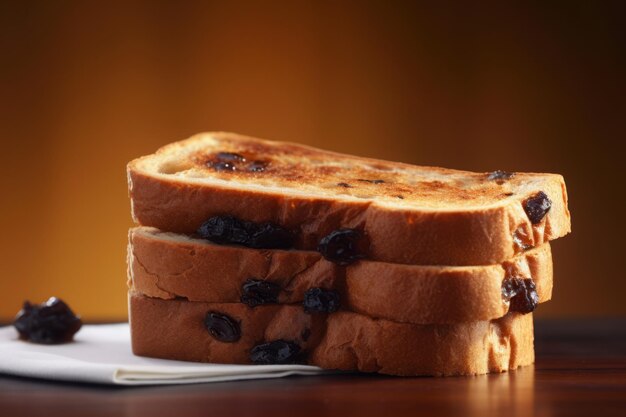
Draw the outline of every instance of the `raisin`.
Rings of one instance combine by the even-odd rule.
[[[248,229],[250,233],[248,241],[245,245],[254,248],[279,249],[288,249],[294,246],[294,237],[292,233],[285,229],[272,223],[264,223],[257,225],[253,223],[248,223]]]
[[[362,251],[364,236],[360,231],[353,229],[337,229],[321,239],[318,246],[318,250],[325,259],[340,265],[347,265],[365,257]]]
[[[270,342],[261,344],[253,347],[250,352],[250,361],[256,364],[286,364],[295,362],[297,356],[300,351],[300,346],[296,343],[280,339]]]
[[[250,172],[264,172],[269,164],[268,162],[264,161],[253,161],[246,169]]]
[[[245,223],[231,216],[214,216],[201,225],[197,232],[200,237],[219,244],[231,243],[245,245],[249,238],[248,230]]]
[[[204,322],[205,326],[211,335],[216,339],[222,342],[230,343],[238,341],[241,335],[239,323],[227,315],[215,312],[207,312]]]
[[[228,161],[235,162],[244,162],[246,161],[245,157],[241,155],[236,153],[226,152],[220,152],[216,154],[217,159],[224,162]]]
[[[242,155],[234,153],[226,152],[220,152],[215,155],[214,159],[210,160],[206,162],[206,166],[214,169],[217,171],[237,171],[237,163],[241,162],[245,162],[246,160]]]
[[[367,179],[357,179],[357,181],[366,182],[374,184],[381,184],[385,182],[384,180],[380,179],[373,179],[375,180]]]
[[[203,223],[197,231],[197,234],[202,238],[218,244],[236,244],[254,248],[275,249],[287,249],[293,247],[294,236],[291,232],[283,228],[272,223],[263,223],[259,224],[251,222],[245,222],[231,216],[213,216]]]
[[[23,307],[17,315],[13,324],[19,334],[20,339],[40,344],[56,344],[70,342],[81,327],[83,322],[73,312],[66,303],[56,297],[52,297],[44,303],[34,305],[27,301],[24,303]]]
[[[337,311],[340,306],[340,298],[338,292],[334,290],[329,290],[321,288],[311,288],[305,292],[303,304],[305,312],[310,314],[313,313],[331,313]]]
[[[526,213],[532,224],[536,224],[540,222],[548,212],[550,210],[552,203],[546,194],[542,191],[529,198],[524,201],[523,206]]]
[[[502,296],[503,300],[509,302],[517,293],[519,289],[520,285],[520,279],[516,278],[505,278],[502,283],[502,289],[501,287]]]
[[[496,170],[488,174],[487,179],[490,180],[495,180],[500,184],[501,184],[506,180],[508,180],[515,176],[515,172],[508,172],[500,170]]]
[[[344,182],[339,182],[341,183],[337,183],[337,187],[338,186],[346,188],[352,188],[354,187],[349,184]]]
[[[403,199],[406,198],[402,195],[396,195],[395,197],[399,199]]]
[[[523,314],[529,313],[535,310],[539,302],[539,298],[536,291],[536,287],[532,279],[520,278],[506,278],[502,284],[502,296],[504,300],[510,302],[510,311],[519,312]]]
[[[230,162],[218,161],[209,161],[208,163],[207,161],[207,166],[216,170],[217,171],[236,171],[236,166]]]
[[[273,304],[278,303],[278,295],[282,288],[276,283],[260,280],[249,279],[242,285],[242,291],[241,302],[251,307],[253,307],[264,304]]]

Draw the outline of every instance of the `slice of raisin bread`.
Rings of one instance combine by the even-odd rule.
[[[534,359],[532,314],[523,315],[511,313],[497,320],[445,325],[413,325],[373,319],[365,315],[342,311],[331,314],[308,314],[301,307],[290,305],[269,305],[252,309],[242,304],[219,304],[149,298],[137,293],[130,293],[130,317],[132,348],[135,355],[189,361],[239,364],[304,363],[330,369],[381,373],[395,375],[471,375],[505,371],[533,363]]]
[[[508,311],[529,312],[539,303],[550,299],[552,291],[552,266],[550,246],[546,243],[497,265],[460,267],[403,265],[363,260],[344,267],[324,259],[318,252],[290,250],[265,250],[215,244],[205,241],[146,227],[140,227],[129,230],[128,262],[129,266],[129,288],[150,296],[165,299],[184,298],[188,300],[216,303],[236,303],[241,301],[251,306],[263,304],[319,303],[320,297],[332,297],[338,307],[373,317],[418,324],[454,323],[495,319],[504,316]]]
[[[315,250],[321,243],[328,256],[344,263],[363,256],[373,260],[406,264],[439,265],[484,265],[500,263],[522,251],[565,235],[570,231],[570,218],[564,181],[561,175],[505,172],[477,173],[383,161],[334,153],[300,145],[262,140],[229,133],[205,133],[161,148],[154,154],[131,161],[127,169],[133,217],[139,224],[179,233],[196,233],[209,218],[208,234],[221,239],[268,248],[291,246],[301,249]],[[263,236],[241,238],[241,228],[230,216],[244,222]],[[352,236],[332,236],[339,229],[355,229]],[[268,229],[267,221],[282,228],[278,233]],[[350,247],[337,249],[347,241]]]

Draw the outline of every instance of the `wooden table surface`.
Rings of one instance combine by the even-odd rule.
[[[0,417],[39,416],[132,416],[272,416],[371,416],[378,415],[401,416],[492,416],[626,416],[626,319],[596,320],[541,321],[536,324],[537,364],[511,373],[473,377],[433,378],[400,378],[353,374],[332,376],[296,377],[272,380],[159,387],[123,388],[57,383],[10,377],[0,377]]]

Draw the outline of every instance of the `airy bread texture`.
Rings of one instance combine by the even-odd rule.
[[[564,180],[560,175],[523,173],[491,179],[488,174],[418,166],[345,155],[294,144],[274,142],[227,133],[206,133],[162,147],[154,154],[131,161],[128,165],[128,181],[134,219],[140,224],[178,233],[192,233],[211,216],[230,215],[252,222],[274,222],[297,233],[296,248],[314,250],[322,237],[339,228],[355,228],[364,231],[370,242],[368,257],[373,260],[405,264],[436,265],[488,265],[501,263],[528,247],[535,247],[570,232],[570,217]],[[553,204],[540,222],[533,225],[524,209],[524,201],[543,191]]]
[[[502,283],[505,278],[512,277],[534,279],[540,303],[551,299],[553,281],[551,251],[548,243],[519,255],[499,265],[461,267],[457,266],[424,266],[393,264],[363,260],[346,267],[340,267],[322,257],[318,252],[308,251],[263,250],[213,244],[207,241],[145,227],[130,229],[128,250],[129,288],[151,297],[166,299],[184,298],[188,300],[215,303],[237,303],[241,300],[243,284],[249,279],[268,281],[279,285],[281,290],[277,301],[282,304],[301,303],[305,292],[314,287],[339,290],[342,308],[372,317],[417,324],[435,324],[490,320],[504,316],[509,310],[509,303],[502,299]]]
[[[533,363],[534,359],[532,314],[523,315],[512,313],[496,320],[447,325],[423,325],[405,324],[384,320],[376,320],[364,315],[342,311],[327,315],[306,314],[300,306],[286,305],[270,305],[253,308],[233,303],[219,304],[148,298],[137,293],[129,293],[132,348],[135,355],[177,360],[219,363],[248,364],[251,349],[259,344],[280,339],[295,342],[302,350],[303,362],[327,369],[383,373],[393,375],[470,375],[505,371]],[[219,341],[210,334],[203,323],[208,311],[227,315],[239,323],[241,334],[239,341],[228,343]]]

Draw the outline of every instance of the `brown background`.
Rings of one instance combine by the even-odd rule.
[[[540,316],[618,315],[626,313],[624,259],[624,141],[626,46],[623,2],[531,2],[516,6],[494,3],[462,6],[436,2],[335,1],[182,2],[145,0],[117,2],[60,1],[4,2],[0,5],[0,138],[1,233],[0,246],[0,318],[11,318],[26,297],[37,302],[53,294],[64,298],[88,319],[117,319],[125,317],[125,231],[131,224],[126,189],[125,162],[167,143],[204,130],[226,130],[393,160],[482,171],[497,169],[560,172],[567,180],[575,233],[554,243],[556,282],[554,300],[538,309]]]

